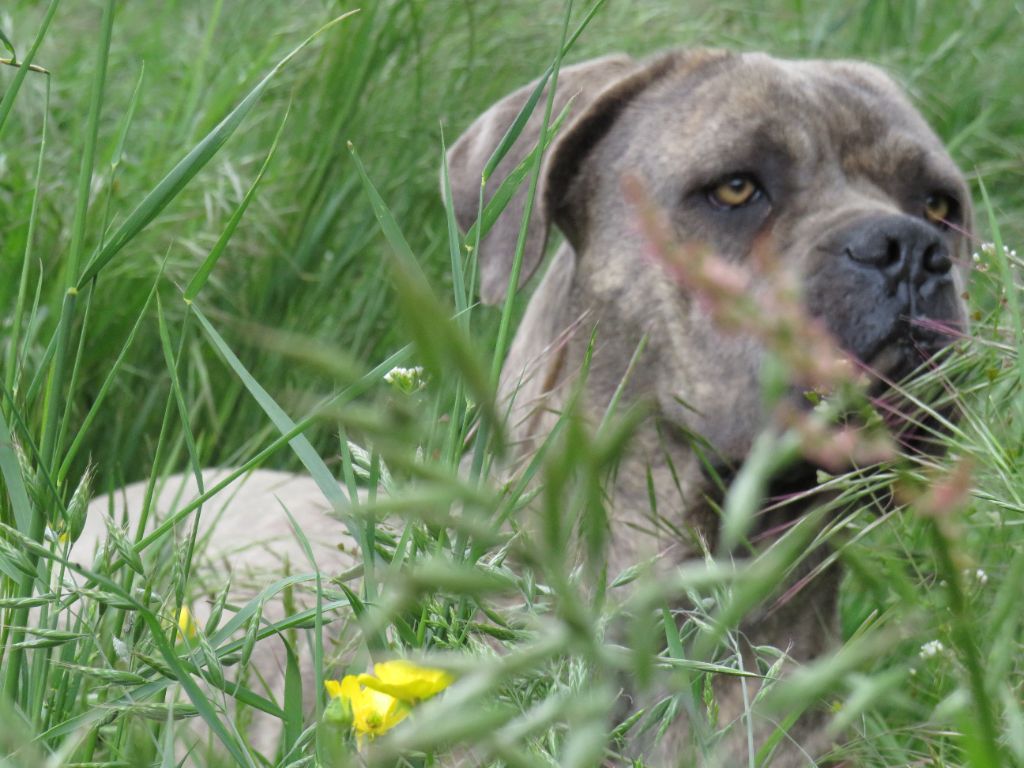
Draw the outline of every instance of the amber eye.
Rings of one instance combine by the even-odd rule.
[[[719,207],[731,209],[740,207],[756,199],[760,194],[760,189],[753,179],[745,175],[736,175],[726,179],[722,182],[709,189],[708,195],[711,202]]]
[[[926,218],[930,221],[936,224],[944,225],[948,224],[955,205],[951,198],[947,195],[940,193],[933,193],[926,198],[924,213]]]

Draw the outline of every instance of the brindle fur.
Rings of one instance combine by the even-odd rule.
[[[635,176],[671,220],[679,241],[700,245],[731,261],[744,262],[757,242],[768,242],[781,267],[800,274],[809,311],[823,319],[844,348],[895,375],[916,363],[909,315],[963,326],[960,275],[939,260],[966,256],[966,239],[956,227],[943,231],[922,219],[926,195],[939,190],[957,199],[964,227],[971,219],[965,180],[933,132],[888,76],[874,66],[852,61],[784,61],[764,55],[701,50],[670,53],[644,62],[617,55],[563,69],[557,83],[555,115],[573,98],[570,118],[545,159],[523,259],[523,283],[539,265],[551,224],[566,236],[530,301],[502,372],[499,395],[510,405],[510,432],[521,453],[527,453],[553,428],[597,328],[585,390],[590,408],[599,415],[620,387],[642,338],[647,342],[640,362],[627,378],[624,400],[655,402],[657,411],[641,428],[610,490],[613,511],[609,570],[612,574],[650,557],[666,568],[701,554],[695,543],[678,538],[679,529],[694,528],[714,548],[718,521],[707,500],[713,490],[687,435],[703,435],[721,465],[739,465],[767,420],[759,377],[764,351],[756,339],[719,330],[699,303],[678,286],[646,252],[635,214],[623,200],[623,176]],[[784,608],[748,619],[742,628],[751,645],[775,645],[800,663],[819,657],[834,641],[839,577],[833,568]],[[464,227],[475,220],[482,167],[535,87],[530,85],[510,95],[483,114],[451,149],[448,160],[456,217]],[[482,298],[494,302],[504,297],[526,196],[523,190],[484,241],[479,254]],[[719,211],[707,201],[707,187],[737,172],[755,175],[764,188],[764,199],[743,209]],[[808,715],[773,759],[772,766],[805,766],[825,745],[817,716]],[[872,238],[907,244],[908,274],[890,280],[881,266],[864,265],[880,246]],[[543,110],[538,108],[488,188],[524,158],[539,139]],[[664,741],[654,765],[680,760],[686,728],[681,726]],[[743,712],[737,684],[719,690],[723,723]],[[746,764],[745,745],[737,741],[723,764]],[[653,485],[659,520],[652,518],[648,475]],[[937,348],[943,340],[927,337],[925,346]]]

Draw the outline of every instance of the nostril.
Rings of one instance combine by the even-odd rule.
[[[881,265],[884,268],[891,267],[900,263],[902,259],[902,245],[899,239],[895,238],[888,238],[884,259]]]
[[[923,259],[923,265],[926,271],[931,273],[940,275],[949,272],[952,266],[952,262],[945,249],[937,245],[933,245],[926,250]]]
[[[899,215],[889,216],[866,217],[855,225],[839,233],[836,244],[845,257],[866,267],[883,272],[887,281],[899,281],[913,278],[916,285],[931,278],[944,278],[952,272],[953,263],[946,243],[932,228],[910,217]]]

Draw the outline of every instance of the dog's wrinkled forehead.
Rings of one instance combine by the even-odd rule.
[[[894,183],[918,184],[964,195],[962,177],[935,134],[892,81],[877,68],[858,62],[786,61],[759,54],[742,54],[714,60],[695,68],[671,72],[642,93],[635,100],[609,141],[614,145],[608,156],[619,159],[616,170],[643,168],[656,175],[671,168],[682,182],[710,183],[730,172],[762,170],[766,176],[790,173],[793,187],[808,190],[817,178],[834,190],[836,174],[875,185],[892,195],[902,191],[890,189]],[[638,136],[637,125],[645,126]]]

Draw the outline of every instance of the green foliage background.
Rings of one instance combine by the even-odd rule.
[[[445,294],[450,266],[437,184],[442,128],[450,143],[489,104],[540,73],[552,57],[560,31],[560,10],[527,2],[372,2],[288,65],[238,133],[171,206],[103,275],[72,412],[80,416],[131,326],[165,257],[167,312],[182,312],[172,287],[189,281],[262,162],[289,103],[291,113],[263,187],[203,295],[203,305],[233,318],[300,333],[348,351],[360,360],[378,360],[401,343],[381,256],[384,244],[353,172],[345,142],[353,141],[435,287]],[[724,46],[794,57],[859,57],[882,64],[905,85],[971,178],[984,178],[1008,241],[1014,243],[1021,206],[1021,164],[1020,13],[1012,3],[912,2],[625,2],[614,0],[601,10],[568,58],[573,61],[619,49],[640,56],[671,46]],[[350,9],[341,3],[216,2],[125,3],[118,5],[99,132],[94,199],[108,215],[91,214],[86,224],[86,249],[98,242],[106,220],[117,222],[295,43],[328,18]],[[88,99],[101,13],[93,2],[64,3],[36,59],[52,73],[49,136],[30,282],[57,274],[68,249],[76,174],[86,138]],[[88,451],[103,473],[140,477],[139,449],[161,420],[163,364],[155,327],[149,323],[129,355],[126,375],[116,384],[119,407],[96,425]],[[5,307],[11,305],[18,286],[47,80],[31,76],[5,129],[0,197],[0,290]],[[191,380],[203,426],[200,452],[205,463],[228,462],[258,439],[262,418],[231,375],[197,348]],[[240,352],[254,374],[272,393],[285,399],[324,383],[250,342]],[[14,4],[5,33],[24,51],[34,36],[45,4]],[[142,84],[116,176],[109,167],[121,123],[140,75]],[[41,300],[47,304],[63,289],[60,280],[43,279]],[[36,334],[37,345],[46,339],[50,316]]]
[[[321,0],[136,1],[116,3],[103,94],[92,97],[104,37],[101,2],[64,0],[33,59],[50,74],[29,72],[6,114],[0,106],[0,283],[5,421],[22,446],[43,445],[51,427],[53,454],[32,457],[53,483],[51,506],[65,508],[88,465],[95,466],[94,492],[189,465],[242,465],[279,435],[261,404],[197,329],[181,294],[217,243],[281,131],[266,175],[195,303],[258,382],[295,418],[405,345],[412,337],[387,267],[392,246],[383,235],[346,143],[351,142],[437,296],[453,293],[447,220],[437,191],[442,139],[450,143],[490,103],[541,73],[554,56],[561,33],[562,3],[518,0],[369,0],[357,13],[325,31],[283,67],[228,141],[155,219],[107,264],[67,318],[67,367],[53,375],[51,355],[62,317],[70,253],[78,249],[84,265],[164,176],[208,134],[282,58],[312,32],[353,6]],[[902,83],[964,168],[977,195],[979,240],[1020,243],[1024,224],[1024,11],[1012,0],[772,0],[768,2],[607,0],[566,58],[570,62],[619,50],[640,56],[671,46],[722,46],[792,57],[860,57],[882,65]],[[1020,622],[1013,599],[1021,577],[1022,448],[1017,263],[996,256],[970,287],[982,344],[962,389],[969,413],[952,447],[974,459],[978,487],[965,514],[961,556],[987,573],[988,585],[971,593],[977,642],[993,675],[985,694],[998,714],[1003,760],[1024,760]],[[855,723],[864,739],[851,758],[868,764],[987,765],[984,751],[947,734],[961,726],[966,682],[959,665],[914,667],[919,690],[903,698],[894,695],[924,641],[971,622],[967,615],[926,621],[887,658],[865,665],[833,689],[867,698]],[[912,519],[877,532],[864,520],[850,558],[855,574],[845,593],[844,628],[849,639],[888,615],[943,616],[946,610],[927,529]],[[377,387],[359,399],[362,421],[346,424],[359,441],[390,435],[410,449],[423,435],[413,415]],[[29,51],[51,4],[16,0],[0,8],[0,30],[21,60]],[[316,449],[340,475],[338,424],[321,418],[307,431]],[[95,158],[80,246],[75,245],[82,157],[92,147]],[[493,348],[497,313],[482,308],[474,313],[471,334],[480,351]],[[444,404],[463,386],[453,377],[431,389]],[[287,449],[276,452],[267,465],[298,469],[300,461]],[[452,465],[460,432],[433,441]],[[0,65],[0,90],[13,94],[18,68]],[[169,349],[179,354],[177,392],[166,364]],[[534,681],[522,701],[542,700],[549,692]],[[4,499],[3,522],[13,523],[18,503]],[[188,413],[188,430],[169,404],[175,397]],[[548,682],[579,674],[568,661]],[[93,139],[89,114],[92,101],[100,105]],[[106,397],[93,420],[82,424],[101,394]],[[4,598],[26,597],[5,581]],[[591,9],[578,2],[574,24]],[[103,390],[120,353],[125,359]]]

